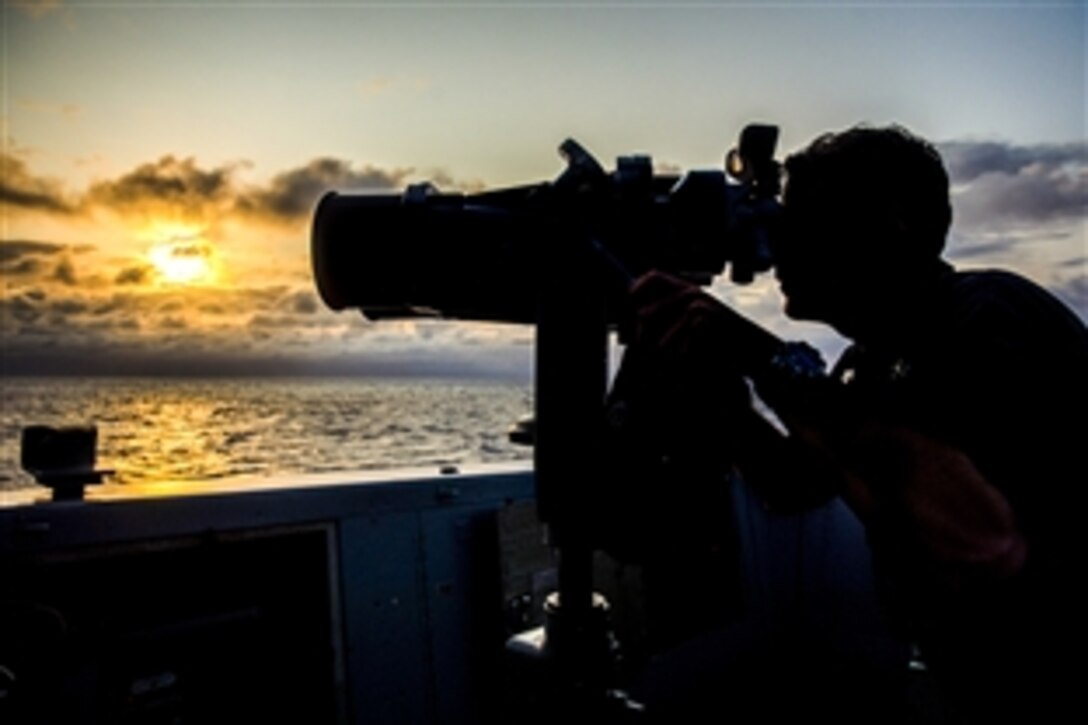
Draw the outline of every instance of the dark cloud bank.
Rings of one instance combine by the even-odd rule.
[[[320,196],[328,190],[393,190],[402,188],[416,172],[411,168],[382,169],[374,166],[357,167],[344,160],[333,158],[316,158],[301,166],[277,174],[263,185],[244,184],[238,178],[242,163],[203,169],[192,157],[178,158],[171,154],[141,165],[117,178],[94,182],[82,194],[66,195],[58,182],[33,175],[22,160],[8,154],[3,154],[4,177],[0,189],[0,202],[13,209],[67,215],[104,209],[124,214],[149,214],[166,213],[201,220],[237,215],[249,219],[292,224],[306,220]],[[444,173],[437,172],[444,182],[455,187],[470,187],[475,185],[461,183]]]
[[[124,270],[111,283],[84,284],[90,273],[80,267],[81,258],[65,246],[42,242],[0,242],[4,270],[36,260],[41,266],[32,285],[21,285],[0,296],[0,378],[11,379],[27,375],[113,376],[118,375],[206,376],[297,375],[358,375],[408,377],[498,378],[527,383],[532,349],[525,341],[501,340],[495,343],[453,323],[425,322],[419,335],[363,322],[361,316],[327,312],[311,288],[281,285],[247,288],[134,290],[132,278],[145,273],[136,267]]]
[[[230,205],[235,192],[232,178],[236,167],[227,166],[206,170],[199,168],[193,158],[180,159],[167,155],[154,162],[144,164],[114,180],[97,182],[91,185],[82,200],[83,206],[102,207],[124,212],[152,211],[156,209],[170,209],[186,215],[198,217]]]
[[[308,216],[321,195],[330,189],[349,190],[390,190],[402,187],[413,170],[407,169],[381,170],[370,166],[354,171],[347,162],[332,158],[320,158],[313,160],[304,166],[276,175],[266,187],[251,189],[238,197],[236,207],[240,211],[284,221],[294,221]]]
[[[47,242],[28,240],[4,240],[0,247],[0,265],[18,264],[24,262],[29,258],[52,255],[66,250],[66,245]]]
[[[24,161],[13,155],[0,152],[0,203],[19,208],[57,214],[67,214],[73,212],[73,207],[65,197],[60,182],[31,174]]]
[[[1086,219],[1088,215],[1088,146],[1085,142],[1020,146],[990,142],[950,142],[939,145],[953,184],[954,227],[949,246],[950,257],[957,262],[987,264],[999,259],[1015,265],[1015,260],[1033,258],[1050,261],[1049,279],[1039,279],[1084,318],[1088,318],[1088,283],[1085,276]],[[1063,251],[1071,256],[1066,259],[1059,258]]]
[[[1088,145],[1083,143],[1054,145],[1020,146],[992,143],[950,142],[939,146],[954,187],[959,187],[954,196],[954,210],[957,222],[968,228],[1019,228],[1073,219],[1083,219],[1088,205]]]

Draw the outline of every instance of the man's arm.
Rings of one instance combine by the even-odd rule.
[[[932,574],[947,586],[956,589],[1012,576],[1023,570],[1029,547],[1007,498],[983,476],[966,454],[953,447],[909,428],[878,425],[862,425],[838,455],[846,481],[842,496],[870,529],[894,538],[930,565]]]
[[[666,361],[673,375],[683,376],[683,386],[671,386],[693,396],[720,388],[724,380],[756,377],[753,372],[765,369],[783,343],[695,286],[671,276],[654,272],[639,279],[631,291],[633,317],[630,327],[630,342]],[[746,480],[769,508],[786,514],[806,510],[826,502],[839,493],[843,480],[824,451],[809,445],[801,436],[784,434],[745,402],[745,410],[708,411],[710,415],[727,415],[735,421],[729,428],[730,440],[720,442]],[[658,381],[657,385],[670,385],[669,381]]]
[[[936,577],[955,587],[971,580],[1008,577],[1020,571],[1026,559],[1027,543],[1004,496],[982,475],[964,452],[913,430],[856,418],[843,409],[830,380],[797,383],[777,390],[776,409],[790,435],[784,435],[754,411],[745,412],[735,429],[734,462],[748,482],[772,508],[788,511],[804,510],[839,494],[873,533],[891,537],[926,561]],[[635,308],[634,343],[655,348],[678,361],[677,369],[694,376],[751,374],[760,367],[760,357],[769,357],[771,347],[753,350],[737,337],[740,316],[694,286],[654,272],[638,282],[631,294]],[[702,389],[696,379],[686,386],[691,390]]]

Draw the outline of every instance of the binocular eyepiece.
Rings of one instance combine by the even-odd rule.
[[[559,148],[568,165],[554,181],[469,194],[441,192],[429,183],[411,185],[401,194],[348,194],[330,191],[319,202],[314,215],[311,252],[315,279],[321,297],[331,309],[358,308],[370,319],[425,316],[528,323],[536,321],[537,292],[548,265],[541,264],[542,256],[569,253],[572,265],[597,256],[604,278],[628,280],[654,268],[706,285],[729,264],[732,281],[743,284],[772,266],[771,249],[779,217],[780,166],[774,159],[778,130],[776,126],[750,125],[745,127],[723,170],[695,170],[681,176],[654,174],[650,156],[622,156],[610,174],[579,144],[569,139]]]

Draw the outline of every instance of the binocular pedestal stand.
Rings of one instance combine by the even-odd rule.
[[[602,466],[601,441],[608,372],[608,327],[600,258],[588,247],[545,255],[543,285],[537,318],[536,341],[534,463],[539,517],[548,527],[549,541],[558,556],[558,591],[548,596],[545,607],[546,626],[514,636],[508,643],[515,692],[531,722],[575,713],[598,718],[595,722],[628,722],[642,710],[612,687],[619,649],[607,623],[608,603],[593,591],[593,526],[587,492],[607,473]]]

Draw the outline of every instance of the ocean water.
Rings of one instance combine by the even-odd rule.
[[[531,386],[481,381],[340,379],[154,379],[120,378],[86,379],[54,378],[0,378],[0,490],[35,485],[19,465],[20,434],[24,425],[98,425],[98,467],[117,470],[111,481],[122,484],[167,480],[205,480],[236,475],[270,475],[380,469],[531,459],[532,449],[507,442],[509,425],[532,410]]]

